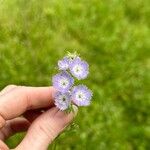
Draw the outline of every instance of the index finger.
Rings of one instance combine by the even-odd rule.
[[[54,105],[53,102],[53,96],[55,92],[55,89],[52,87],[18,87],[4,95],[0,96],[0,128],[5,125],[5,121],[16,117],[19,116],[26,111],[30,109],[33,109],[46,107]]]

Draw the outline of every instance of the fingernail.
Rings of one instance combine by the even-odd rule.
[[[78,107],[76,105],[72,105],[73,111],[76,117],[78,111]]]

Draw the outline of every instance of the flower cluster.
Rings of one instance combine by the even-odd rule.
[[[88,63],[75,54],[68,54],[68,55],[63,58],[63,59],[58,61],[58,66],[60,73],[57,74],[53,76],[52,80],[53,84],[54,87],[57,91],[54,98],[56,107],[57,107],[61,110],[66,110],[70,108],[71,108],[72,104],[73,103],[78,106],[86,106],[90,105],[91,100],[92,96],[92,92],[84,85],[80,85],[74,86],[75,81],[74,77],[75,78],[78,80],[86,79],[89,73],[89,67]]]

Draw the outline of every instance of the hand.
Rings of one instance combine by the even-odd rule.
[[[48,146],[67,125],[72,121],[75,116],[77,111],[77,107],[74,106],[75,113],[71,112],[72,113],[67,114],[64,112],[57,109],[54,105],[53,100],[53,96],[56,90],[52,87],[31,87],[17,86],[11,85],[9,86],[8,86],[0,92],[0,150],[7,150],[9,149],[6,144],[5,145],[3,141],[9,137],[10,136],[18,132],[27,131],[27,133],[25,137],[22,141],[15,149],[16,150],[46,150]]]

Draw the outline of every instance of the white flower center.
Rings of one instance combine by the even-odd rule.
[[[66,79],[64,78],[60,80],[60,85],[62,88],[66,88],[69,84],[69,81]]]
[[[60,101],[61,101],[65,102],[67,98],[65,97],[67,96],[62,95],[59,97]]]
[[[84,99],[86,98],[84,93],[80,91],[79,90],[76,94],[76,99],[78,99],[80,101],[86,100]]]
[[[82,74],[83,68],[81,65],[75,65],[73,68],[73,72],[77,74]]]

